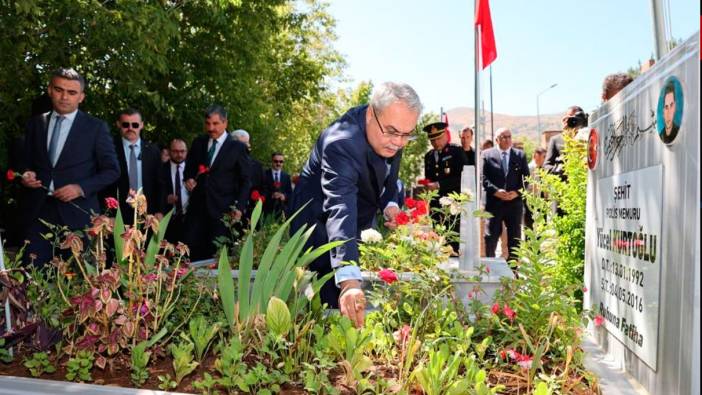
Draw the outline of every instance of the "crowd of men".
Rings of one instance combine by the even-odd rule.
[[[165,238],[172,243],[183,242],[190,246],[192,261],[214,256],[214,240],[229,233],[221,219],[225,214],[239,220],[250,207],[252,194],[259,200],[265,200],[265,211],[272,214],[282,213],[292,191],[289,175],[281,170],[285,158],[279,151],[272,154],[271,169],[264,171],[262,165],[249,156],[250,149],[248,133],[242,130],[232,134],[228,132],[228,114],[222,106],[214,105],[206,110],[203,119],[205,133],[195,138],[190,147],[181,139],[173,139],[167,148],[167,155],[154,144],[143,139],[144,118],[138,109],[128,108],[119,113],[114,123],[120,134],[112,139],[107,123],[80,110],[79,106],[85,98],[85,79],[73,69],[58,69],[52,73],[48,88],[48,96],[51,101],[51,111],[33,117],[28,124],[20,154],[15,164],[23,186],[21,201],[27,213],[15,231],[21,233],[29,243],[24,256],[27,263],[42,266],[61,251],[54,250],[52,242],[41,236],[50,231],[46,224],[64,226],[71,230],[82,230],[89,223],[91,214],[105,210],[108,196],[116,198],[125,223],[132,224],[135,217],[133,208],[127,201],[131,193],[140,190],[146,198],[147,213],[160,217],[173,210]]]
[[[107,123],[78,109],[85,96],[85,79],[73,69],[57,69],[51,76],[48,89],[52,110],[31,119],[27,128],[18,168],[25,191],[23,198],[29,210],[22,230],[29,241],[26,257],[36,265],[42,265],[58,252],[40,235],[47,231],[46,222],[79,230],[89,223],[91,213],[101,211],[106,197],[117,197],[126,223],[133,223],[134,213],[126,200],[131,191],[142,190],[148,204],[148,212],[159,217],[173,210],[166,237],[171,242],[184,242],[189,245],[193,261],[214,256],[214,240],[228,232],[221,218],[243,219],[255,200],[264,199],[266,212],[276,215],[301,210],[290,226],[293,233],[304,225],[316,226],[306,245],[316,247],[331,241],[345,241],[311,263],[310,268],[322,275],[334,271],[334,280],[326,283],[320,293],[321,300],[361,325],[364,318],[365,300],[358,266],[344,264],[358,261],[360,232],[375,225],[378,212],[384,217],[386,227],[393,229],[403,201],[398,176],[403,147],[417,137],[414,132],[423,107],[417,94],[408,84],[387,82],[378,86],[367,104],[350,109],[321,133],[301,171],[297,185],[293,190],[290,176],[282,170],[285,157],[279,152],[272,153],[270,170],[250,157],[250,136],[244,129],[228,133],[229,118],[225,109],[217,104],[208,108],[203,117],[204,133],[194,139],[189,148],[184,140],[171,140],[166,153],[141,136],[144,125],[143,115],[136,109],[121,110],[115,121],[121,135],[111,138]],[[525,180],[537,166],[547,168],[560,159],[557,142],[547,152],[536,150],[531,166],[522,150],[513,147],[511,129],[499,128],[495,141],[485,140],[479,153],[472,147],[473,130],[467,127],[461,131],[461,146],[450,144],[446,123],[438,122],[423,126],[434,148],[425,155],[426,188],[438,191],[440,197],[460,190],[460,179],[464,166],[480,163],[482,185],[485,193],[485,209],[492,214],[485,227],[486,256],[493,256],[504,224],[510,256],[520,239],[524,206],[521,192],[526,187]],[[564,129],[587,125],[587,118],[579,107],[571,107],[563,118]]]

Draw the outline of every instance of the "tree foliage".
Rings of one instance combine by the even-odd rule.
[[[31,103],[45,91],[49,73],[57,67],[74,67],[88,79],[87,97],[81,108],[112,123],[120,108],[131,106],[141,109],[146,123],[146,138],[162,144],[177,136],[188,141],[202,130],[202,110],[212,103],[222,103],[230,112],[230,129],[243,128],[251,133],[255,156],[267,157],[273,149],[296,154],[298,146],[309,146],[309,124],[298,120],[300,113],[320,114],[334,107],[326,85],[338,75],[344,63],[332,47],[334,21],[319,1],[265,0],[170,1],[156,0],[95,1],[91,0],[60,2],[45,0],[22,0],[0,7],[0,33],[3,39],[0,45],[0,97],[4,110],[0,116],[1,143],[20,133],[31,112]]]

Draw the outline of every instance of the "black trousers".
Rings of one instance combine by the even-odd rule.
[[[221,236],[229,237],[229,231],[224,224],[221,219],[225,214],[223,213],[219,218],[213,218],[208,215],[206,205],[189,205],[185,223],[184,237],[185,243],[190,247],[190,259],[194,261],[212,258],[216,252],[214,241]]]
[[[486,221],[484,235],[486,257],[494,257],[497,244],[502,231],[503,222],[507,230],[508,248],[508,261],[515,258],[513,250],[518,246],[521,238],[521,228],[523,212],[523,205],[522,200],[517,198],[510,202],[503,203],[498,209],[486,210],[494,216]]]
[[[29,225],[25,239],[29,241],[23,257],[23,263],[26,265],[32,264],[36,267],[41,268],[50,261],[55,256],[62,256],[65,260],[70,257],[70,250],[53,249],[52,244],[57,235],[53,234],[50,240],[46,240],[42,235],[52,232],[41,220],[54,225],[64,225],[58,210],[59,201],[52,197],[48,197],[40,209],[39,216]],[[87,240],[84,239],[84,247],[88,248]],[[63,234],[58,236],[62,238]]]

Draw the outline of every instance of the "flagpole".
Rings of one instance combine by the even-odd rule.
[[[478,143],[478,139],[481,131],[479,114],[480,108],[479,76],[480,70],[479,31],[478,25],[474,23],[474,106],[475,116],[474,114],[475,126],[474,135],[476,154],[476,174],[474,192],[476,203],[476,207],[481,208],[481,195],[479,187],[479,180],[481,173],[480,165],[481,165],[480,155],[481,151]],[[474,13],[477,14],[479,0],[474,0]]]
[[[490,71],[489,76],[490,80],[490,101],[491,121],[491,137],[494,141],[494,126],[493,105],[493,87],[492,80],[493,82],[492,73],[492,67],[490,64]]]

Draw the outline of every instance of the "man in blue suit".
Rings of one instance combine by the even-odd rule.
[[[53,224],[66,226],[71,230],[81,230],[90,222],[90,212],[99,212],[97,193],[118,179],[120,172],[113,143],[106,123],[79,110],[78,106],[84,100],[85,80],[75,70],[62,68],[53,72],[47,91],[52,102],[52,111],[33,118],[29,121],[25,136],[25,165],[23,169],[22,184],[28,189],[26,197],[28,210],[27,215],[29,225],[27,238],[30,242],[24,262],[32,261],[38,267],[49,261],[54,253],[49,242],[40,237],[49,230],[39,219]]]
[[[236,140],[227,133],[228,115],[225,109],[217,104],[206,109],[204,127],[206,133],[198,137],[193,141],[184,172],[185,186],[190,193],[189,204],[186,217],[186,227],[184,237],[190,248],[192,261],[210,258],[215,254],[214,240],[219,237],[228,235],[228,230],[222,221],[223,216],[230,214],[236,219],[241,219],[247,207],[251,176],[249,157],[246,145]]]
[[[512,147],[512,134],[509,128],[500,128],[497,132],[497,138],[498,146],[484,151],[482,158],[482,181],[486,194],[485,209],[494,216],[486,221],[485,236],[485,249],[487,257],[494,257],[497,243],[502,231],[503,222],[507,230],[509,255],[508,260],[514,259],[513,250],[518,244],[521,237],[521,223],[523,212],[523,203],[520,190],[525,187],[525,178],[529,176],[529,169],[524,152]]]
[[[359,256],[357,241],[362,230],[373,227],[377,213],[382,212],[386,220],[386,226],[392,228],[396,227],[395,217],[400,211],[397,204],[397,181],[402,149],[408,142],[416,137],[414,132],[422,106],[416,93],[409,85],[396,83],[384,83],[378,87],[371,99],[370,104],[352,108],[322,132],[304,166],[290,204],[290,211],[294,212],[309,202],[292,223],[291,231],[294,232],[304,224],[317,226],[308,243],[312,246],[319,246],[331,241],[343,240],[347,242],[314,261],[310,267],[321,275],[335,271],[335,279],[325,284],[320,293],[321,300],[333,308],[338,308],[359,327],[364,321],[365,298],[361,289],[361,273],[358,266],[350,265],[343,266],[345,262],[358,262]]]

